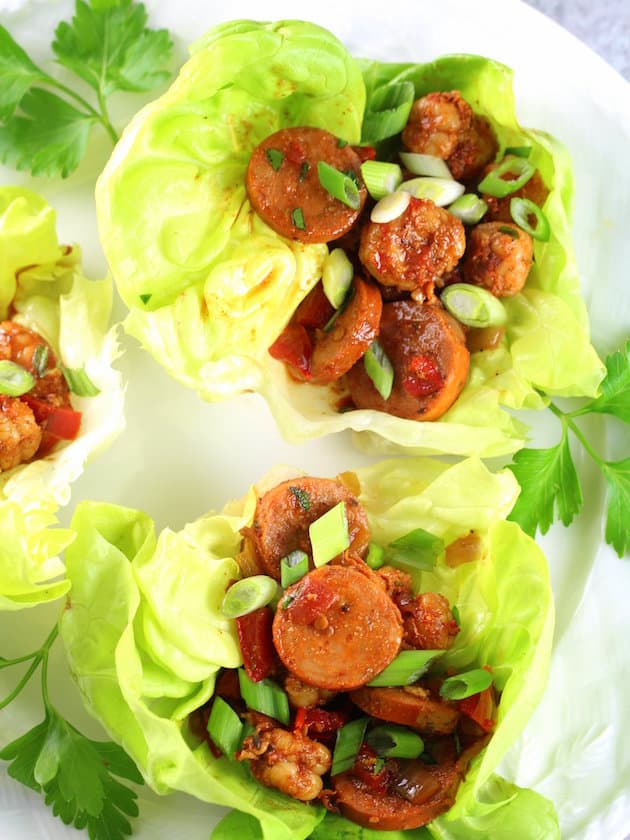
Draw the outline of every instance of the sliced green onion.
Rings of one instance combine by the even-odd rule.
[[[361,143],[373,145],[402,131],[406,124],[415,96],[415,88],[413,83],[409,81],[389,83],[378,88],[372,93],[367,102],[363,121]]]
[[[461,629],[461,618],[459,610],[457,606],[458,605],[452,605],[451,610],[451,612],[455,621],[457,625],[457,627]]]
[[[363,741],[368,721],[368,717],[362,717],[346,724],[337,731],[336,741],[332,760],[331,775],[336,775],[345,772],[351,768],[356,761],[361,745]]]
[[[427,154],[410,152],[400,152],[399,157],[408,171],[417,175],[452,179],[451,173],[446,163],[443,159],[436,156]]]
[[[478,185],[479,192],[495,197],[502,198],[520,189],[532,177],[536,170],[525,158],[513,157],[504,159],[497,167],[490,171]],[[509,179],[503,178],[507,175],[515,176]]]
[[[424,743],[420,735],[406,727],[392,724],[384,724],[375,727],[368,732],[366,739],[368,745],[372,747],[378,756],[414,759],[421,755],[424,749]]]
[[[446,699],[453,700],[460,700],[478,693],[486,689],[492,684],[493,680],[492,674],[485,669],[480,668],[449,677],[443,682],[440,688],[440,695]]]
[[[313,563],[316,568],[327,563],[350,546],[350,540],[345,502],[341,501],[309,525],[309,533],[313,554]]]
[[[436,560],[444,551],[444,541],[438,537],[421,528],[417,528],[389,544],[387,552],[389,561],[422,570],[430,570],[434,568]]]
[[[317,166],[319,180],[322,186],[330,195],[339,200],[347,206],[354,210],[358,209],[360,205],[360,196],[359,189],[355,180],[347,174],[338,170],[324,161],[319,161]]]
[[[345,310],[353,298],[355,291],[355,287],[351,285],[341,305],[333,314],[327,323],[323,327],[323,332],[330,332],[333,328],[337,320]]]
[[[11,396],[19,396],[26,393],[32,389],[35,383],[35,380],[31,373],[20,365],[9,360],[2,360],[0,363],[0,394]]]
[[[241,696],[248,708],[267,715],[288,726],[290,719],[289,703],[287,695],[275,682],[266,678],[254,683],[242,667],[238,669],[239,684]]]
[[[372,160],[367,160],[361,164],[361,173],[366,187],[370,195],[373,199],[378,200],[391,193],[402,183],[402,170],[398,164],[388,162]]]
[[[384,400],[388,399],[391,393],[393,385],[394,371],[392,364],[379,342],[376,338],[370,346],[364,355],[364,367],[366,372],[380,395]]]
[[[528,146],[511,146],[505,148],[504,156],[511,155],[522,158],[527,158],[531,155],[532,147]]]
[[[385,562],[385,551],[382,547],[374,543],[370,542],[368,546],[368,552],[365,561],[371,569],[376,570],[382,567]]]
[[[519,232],[513,227],[509,225],[505,225],[498,228],[499,232],[510,236],[514,239],[519,239]]]
[[[408,207],[412,196],[406,192],[394,191],[394,192],[380,199],[372,209],[370,215],[370,220],[375,223],[384,224],[392,221],[402,215]]]
[[[334,248],[325,259],[322,271],[322,282],[324,293],[333,307],[337,310],[343,304],[354,275],[354,269],[344,250],[340,248]]]
[[[369,686],[388,687],[412,685],[426,672],[433,659],[445,652],[441,650],[404,650],[399,653],[393,661],[381,672],[368,683]]]
[[[496,327],[505,325],[507,318],[507,313],[504,306],[500,300],[485,288],[466,283],[457,283],[446,287],[441,294],[441,300],[446,309],[458,320],[467,326],[481,328],[491,326]]]
[[[443,207],[451,204],[465,192],[465,186],[459,182],[449,178],[419,177],[407,181],[403,181],[398,190],[408,192],[416,198],[427,199],[432,201],[439,207]]]
[[[38,345],[33,354],[32,361],[33,367],[40,378],[44,376],[49,358],[49,350],[48,346],[44,344]]]
[[[286,588],[301,579],[309,571],[309,562],[308,555],[304,552],[300,550],[294,550],[280,560],[281,582],[282,587]]]
[[[279,150],[270,148],[266,150],[266,156],[269,162],[273,169],[277,172],[280,168],[284,159],[284,153]]]
[[[487,203],[480,197],[472,193],[465,193],[447,207],[448,211],[454,215],[466,224],[477,224],[485,214],[488,208]]]
[[[298,207],[294,209],[291,213],[291,217],[293,225],[297,228],[301,230],[306,230],[306,225],[304,215],[302,209]]]
[[[533,202],[527,198],[513,197],[510,201],[510,213],[515,223],[526,232],[534,238],[540,241],[547,242],[550,237],[550,224],[544,212]],[[530,224],[529,219],[530,214],[535,217],[535,227]]]
[[[310,165],[308,161],[304,161],[301,165],[299,177],[299,181],[302,182],[304,181],[310,169]]]
[[[101,391],[92,381],[84,368],[77,368],[73,369],[61,366],[62,372],[71,392],[80,397],[90,397],[98,395]]]
[[[228,618],[237,618],[269,604],[278,594],[278,584],[274,579],[266,575],[254,575],[237,581],[227,590],[221,605],[221,613]]]
[[[214,744],[219,747],[226,757],[233,758],[235,753],[240,747],[243,734],[243,724],[238,715],[226,701],[217,695],[214,700],[208,721],[207,730]]]

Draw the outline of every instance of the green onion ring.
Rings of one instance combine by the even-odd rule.
[[[510,201],[510,212],[513,220],[518,226],[535,239],[544,242],[549,241],[551,231],[549,222],[546,216],[540,208],[533,202],[527,198],[513,197]],[[529,222],[529,218],[530,214],[536,218],[535,228]]]

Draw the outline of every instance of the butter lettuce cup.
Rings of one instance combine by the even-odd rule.
[[[55,211],[37,194],[21,187],[2,186],[0,196],[0,610],[17,610],[61,597],[69,587],[59,555],[74,537],[70,529],[57,527],[59,510],[70,501],[72,483],[81,475],[89,460],[105,447],[123,428],[123,384],[113,364],[119,352],[115,328],[109,328],[113,289],[111,280],[89,281],[81,271],[81,254],[77,245],[57,242]]]
[[[149,785],[161,795],[180,790],[221,808],[208,809],[215,839],[231,836],[285,840],[352,837],[459,838],[559,838],[556,812],[549,801],[496,775],[497,766],[524,729],[546,686],[555,614],[546,561],[537,545],[507,518],[519,490],[510,471],[490,472],[478,458],[452,464],[409,457],[379,463],[331,478],[313,477],[289,468],[276,469],[220,513],[210,513],[177,532],[167,529],[157,534],[153,520],[138,510],[82,500],[71,522],[77,536],[64,555],[72,590],[60,618],[60,630],[72,673],[87,708],[137,764]]]
[[[512,453],[523,445],[528,431],[512,410],[544,408],[548,395],[594,396],[605,369],[593,349],[571,239],[571,217],[574,189],[570,156],[560,142],[541,130],[520,127],[509,68],[488,58],[452,54],[424,64],[385,64],[354,58],[333,34],[307,21],[235,21],[217,26],[191,46],[191,55],[168,92],[135,115],[96,185],[99,233],[119,291],[130,312],[124,326],[171,375],[212,402],[254,390],[265,399],[283,437],[296,444],[342,430],[354,430],[359,447],[373,451],[494,456]]]

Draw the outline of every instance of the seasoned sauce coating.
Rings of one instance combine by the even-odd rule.
[[[29,460],[36,454],[42,439],[42,431],[36,421],[32,411],[25,403],[18,398],[0,395],[0,471],[9,470]]]
[[[533,245],[531,236],[514,224],[508,224],[504,222],[485,222],[474,227],[470,233],[465,256],[461,266],[462,274],[465,282],[484,287],[497,297],[513,296],[523,289],[533,262]]]
[[[373,284],[355,276],[352,285],[351,298],[329,331],[318,330],[315,335],[311,363],[311,374],[314,382],[330,383],[338,379],[344,374],[363,356],[378,333],[382,310],[382,299],[378,288]]]
[[[468,374],[470,357],[461,326],[440,305],[422,304],[411,301],[398,301],[384,305],[378,340],[395,369],[393,387],[388,400],[383,399],[366,373],[363,361],[358,362],[345,377],[355,406],[383,411],[404,418],[428,421],[438,419],[453,403],[465,385]],[[417,359],[428,361],[436,374],[435,388],[417,388]]]
[[[360,158],[351,146],[341,144],[338,138],[324,130],[312,127],[284,128],[269,136],[253,150],[247,170],[246,187],[250,201],[254,209],[271,228],[282,236],[308,243],[329,242],[344,235],[359,217],[368,193],[360,178]],[[318,164],[321,160],[342,172],[352,172],[357,179],[360,202],[357,209],[353,209],[329,193],[319,182]]]
[[[359,258],[369,273],[383,285],[410,291],[417,300],[430,300],[433,296],[433,288],[442,275],[454,269],[464,253],[466,243],[464,226],[461,221],[444,209],[437,207],[433,201],[412,197],[404,213],[392,221],[385,223],[367,222],[362,231],[359,252]]]
[[[494,157],[498,147],[495,135],[488,121],[480,115],[476,115],[458,91],[432,92],[414,102],[405,128],[402,133],[402,142],[409,151],[432,155],[445,160],[453,177],[461,181],[471,181]]]
[[[384,669],[399,652],[402,636],[402,623],[399,612],[382,587],[352,567],[328,564],[312,571],[300,581],[287,589],[274,617],[273,636],[276,651],[286,668],[307,684],[334,691],[348,691],[363,685]]]
[[[267,492],[258,499],[252,526],[244,530],[244,535],[253,541],[260,567],[265,573],[280,580],[280,560],[292,551],[298,549],[304,551],[310,556],[312,552],[309,535],[309,525],[341,501],[345,502],[349,533],[351,541],[350,548],[360,556],[365,553],[369,539],[369,528],[365,511],[351,492],[341,483],[331,479],[307,477],[298,477],[281,483]]]
[[[351,700],[367,714],[376,718],[410,727],[426,734],[435,735],[444,735],[453,732],[459,720],[458,709],[441,699],[435,699],[429,691],[421,686],[389,687],[369,687],[365,686],[351,693]]]

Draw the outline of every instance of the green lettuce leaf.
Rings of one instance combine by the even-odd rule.
[[[177,533],[167,530],[157,537],[151,520],[140,512],[107,504],[82,501],[71,522],[78,538],[66,551],[67,572],[73,588],[61,618],[61,633],[73,673],[88,707],[138,764],[149,784],[160,793],[179,790],[247,815],[230,815],[218,826],[216,835],[286,840],[314,837],[373,837],[346,821],[327,816],[322,807],[302,804],[255,782],[245,764],[213,757],[206,744],[200,744],[188,727],[187,715],[211,696],[219,667],[235,667],[240,661],[234,626],[220,615],[220,596],[230,579],[239,576],[234,557],[240,545],[240,529],[252,521],[257,493],[287,477],[286,471],[270,474],[238,502],[230,503],[221,514],[209,514]],[[523,840],[557,836],[557,822],[550,802],[496,778],[493,771],[522,730],[544,690],[550,658],[554,612],[546,561],[537,545],[513,523],[505,521],[519,490],[509,470],[493,474],[476,458],[450,466],[437,461],[406,458],[381,463],[356,471],[375,542],[387,543],[420,526],[448,543],[474,529],[482,536],[484,547],[480,560],[453,568],[439,563],[432,572],[418,572],[415,582],[419,587],[440,591],[458,608],[462,629],[453,648],[442,657],[443,668],[465,668],[490,664],[502,693],[496,729],[487,748],[474,760],[450,812],[409,837],[487,838],[496,824]]]
[[[88,281],[81,272],[81,255],[77,246],[61,246],[57,240],[54,211],[43,199],[25,188],[0,187],[0,318],[5,318],[11,303],[14,320],[38,332],[50,343],[58,359],[68,368],[83,368],[101,391],[97,396],[88,398],[73,397],[73,405],[83,413],[80,433],[75,440],[57,448],[45,458],[0,473],[0,609],[17,609],[57,598],[68,590],[68,581],[61,579],[63,568],[58,555],[73,538],[71,530],[56,527],[58,509],[69,502],[72,483],[80,476],[88,460],[109,443],[123,428],[123,390],[120,374],[111,366],[119,351],[116,331],[109,329],[113,289],[110,281]]]
[[[489,59],[464,55],[448,56],[427,64],[399,65],[355,60],[331,34],[311,23],[234,21],[214,28],[191,47],[192,56],[169,91],[135,116],[97,184],[96,197],[101,238],[120,293],[130,310],[124,325],[171,375],[212,402],[252,389],[265,398],[283,437],[295,444],[342,430],[354,430],[358,447],[371,451],[494,456],[517,451],[527,438],[527,427],[506,410],[540,408],[546,404],[538,391],[569,396],[595,396],[605,370],[590,344],[588,326],[570,235],[573,184],[571,162],[564,147],[545,133],[521,128],[517,121],[510,68]],[[302,299],[320,278],[325,245],[304,245],[279,237],[253,213],[246,196],[245,173],[250,152],[261,139],[281,127],[304,124],[320,126],[354,143],[359,141],[366,98],[385,85],[410,80],[418,97],[431,90],[459,88],[475,110],[490,118],[502,146],[530,145],[532,161],[552,189],[544,209],[553,228],[550,242],[535,244],[536,265],[524,294],[509,302],[509,320],[505,342],[499,350],[474,354],[468,384],[450,411],[436,423],[410,421],[369,410],[337,412],[338,394],[327,387],[299,384],[266,352]]]

